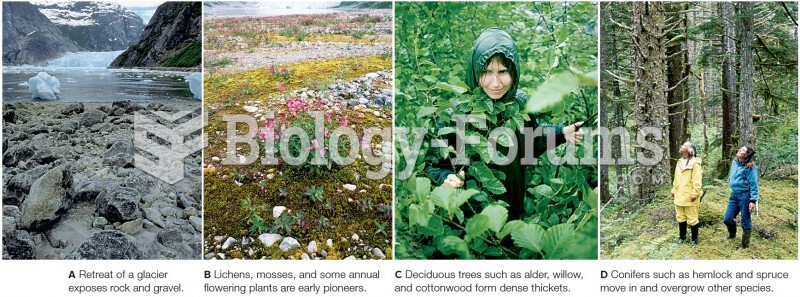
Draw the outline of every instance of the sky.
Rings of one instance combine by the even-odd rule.
[[[140,16],[143,20],[145,25],[147,25],[150,19],[155,12],[156,9],[161,3],[166,2],[160,0],[156,1],[152,0],[135,0],[131,1],[111,1],[119,3],[135,13]]]

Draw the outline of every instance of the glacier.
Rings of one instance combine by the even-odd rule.
[[[56,100],[58,99],[57,96],[60,92],[60,83],[58,79],[52,76],[45,72],[39,72],[37,75],[28,79],[28,87],[33,99]]]
[[[107,52],[82,52],[68,53],[61,57],[54,60],[48,61],[48,67],[81,67],[104,68],[109,66],[117,56],[118,56],[124,51],[111,51]]]

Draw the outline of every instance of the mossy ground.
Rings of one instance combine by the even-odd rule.
[[[249,165],[223,165],[219,162],[212,161],[212,157],[225,158],[227,125],[221,116],[229,114],[244,114],[242,106],[250,102],[260,102],[266,105],[282,108],[276,98],[281,94],[277,83],[282,84],[287,92],[303,88],[321,89],[338,80],[346,81],[373,72],[390,70],[392,66],[391,55],[383,55],[309,61],[288,65],[275,65],[276,69],[288,68],[294,72],[287,78],[275,75],[265,68],[235,73],[215,73],[213,69],[205,73],[205,109],[210,113],[205,131],[209,136],[208,145],[204,151],[204,163],[215,166],[204,170],[205,252],[225,252],[228,258],[276,259],[287,258],[299,259],[309,241],[315,240],[320,248],[327,251],[326,259],[340,259],[350,255],[374,257],[369,250],[353,250],[352,235],[357,234],[365,246],[381,248],[387,257],[391,258],[392,227],[391,222],[392,186],[391,173],[380,180],[367,179],[367,171],[379,171],[380,165],[367,165],[363,159],[357,159],[352,165],[334,167],[319,173],[312,173],[300,166],[278,165],[261,165],[259,161]],[[236,248],[226,251],[217,250],[213,244],[215,236],[249,237],[254,239],[258,234],[250,232],[250,225],[247,221],[249,210],[241,206],[242,200],[248,198],[268,224],[272,226],[272,207],[285,206],[294,214],[301,210],[304,218],[303,223],[293,225],[290,232],[281,235],[294,237],[301,243],[302,249],[283,252],[276,245],[264,247],[257,241],[248,247],[254,252]],[[383,110],[384,118],[348,110],[349,123],[359,135],[368,127],[392,128],[391,112]],[[325,199],[331,202],[333,209],[326,208],[324,203],[313,202],[302,195],[311,186],[322,187]],[[357,191],[350,191],[343,188],[346,183],[357,185]],[[245,175],[241,187],[234,182],[234,177]],[[238,145],[237,153],[247,152],[247,145]],[[373,86],[384,89],[392,88],[388,82]],[[238,134],[246,134],[246,127],[237,125]],[[280,197],[281,187],[289,193],[285,198]],[[333,239],[333,248],[325,245],[327,239]],[[329,224],[321,224],[321,216],[329,219]],[[338,36],[328,36],[326,40],[337,40]],[[386,211],[378,208],[380,204],[386,205]]]
[[[759,183],[760,197],[760,216],[753,215],[753,233],[750,247],[744,251],[737,251],[741,241],[741,229],[739,225],[736,239],[722,240],[727,234],[727,230],[722,221],[731,189],[723,181],[715,180],[703,187],[707,192],[703,199],[700,209],[699,245],[693,248],[687,243],[677,244],[678,230],[673,203],[669,197],[669,187],[662,187],[657,193],[657,198],[648,204],[638,205],[634,201],[614,200],[601,212],[601,259],[706,259],[725,260],[748,259],[797,259],[798,245],[798,216],[797,181],[789,179],[783,180],[772,180],[760,179]]]

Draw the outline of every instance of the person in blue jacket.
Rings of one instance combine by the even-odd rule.
[[[727,228],[729,233],[726,239],[732,239],[736,237],[736,227],[734,219],[741,212],[741,217],[740,224],[743,230],[741,245],[740,249],[748,248],[752,231],[751,212],[755,209],[759,196],[758,185],[757,181],[758,177],[758,168],[755,164],[754,159],[755,152],[752,146],[743,146],[738,150],[734,159],[730,167],[728,182],[732,190],[724,216],[723,221]]]

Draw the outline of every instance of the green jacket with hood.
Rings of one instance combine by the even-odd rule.
[[[524,110],[529,97],[521,92],[517,92],[520,68],[519,59],[513,40],[509,34],[495,27],[484,31],[477,39],[467,60],[466,75],[466,84],[475,92],[479,92],[485,96],[478,83],[484,66],[491,57],[499,52],[514,63],[514,72],[511,76],[516,78],[513,84],[504,97],[497,100],[512,101],[517,104],[520,110]],[[520,158],[530,154],[523,151],[525,148],[524,141],[533,141],[533,156],[537,157],[546,151],[547,138],[542,136],[531,139],[525,139],[524,135],[515,129],[518,147],[517,153],[512,162],[507,165],[486,164],[492,169],[499,170],[505,174],[505,179],[501,181],[507,190],[500,198],[510,204],[509,219],[512,220],[520,217],[524,211],[523,205],[526,191],[526,166],[520,165]],[[436,185],[440,185],[446,180],[447,176],[454,173],[450,158],[442,158],[431,156],[425,159],[429,163],[425,170],[428,175]],[[525,122],[525,126],[535,130],[538,126],[554,128],[550,132],[556,134],[556,145],[566,142],[562,130],[564,126],[551,124],[539,124],[534,117]],[[448,136],[448,145],[455,147],[457,134],[453,133]],[[508,153],[508,148],[497,145],[498,152],[504,155]],[[506,119],[500,119],[495,127],[501,126]],[[468,173],[467,167],[461,169]],[[467,181],[474,178],[467,176]]]

